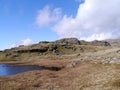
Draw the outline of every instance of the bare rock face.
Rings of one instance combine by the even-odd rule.
[[[105,41],[99,41],[97,40],[89,42],[88,41],[80,40],[80,44],[83,45],[87,45],[100,46],[111,46],[111,44],[109,42]]]
[[[71,45],[75,45],[73,44],[78,45],[80,45],[80,41],[76,38],[66,38],[62,39],[55,41],[55,43],[60,44]]]
[[[120,47],[120,39],[107,39],[109,40],[104,40],[110,43],[112,47],[113,46],[117,46]]]
[[[111,46],[111,44],[109,42],[105,41],[98,41],[97,40],[90,42],[91,45],[98,46]]]

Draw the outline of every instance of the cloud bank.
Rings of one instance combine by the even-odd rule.
[[[62,18],[58,17],[61,14],[59,12],[58,16],[55,14],[55,18],[54,15],[54,9],[53,11],[49,11],[49,7],[47,10],[48,13],[47,14],[43,11],[46,11],[45,7],[42,12],[41,10],[38,16],[38,24],[38,25],[42,26],[43,25],[47,22],[47,24],[51,22],[57,21],[57,23],[52,26],[52,30],[58,34],[60,38],[71,37],[77,37],[77,38],[91,41],[92,40],[100,40],[112,38],[116,38],[120,36],[120,4],[120,0],[85,0],[85,2],[79,5],[76,15],[74,19],[72,16],[65,15],[64,14]],[[39,19],[39,17],[43,16],[43,18],[45,13],[46,17],[42,19],[43,20]],[[46,18],[50,18],[48,19],[46,21]],[[44,14],[42,15],[43,12]],[[76,0],[78,1],[80,0]],[[59,22],[58,20],[59,18]],[[57,19],[56,17],[57,16]]]
[[[61,15],[61,9],[60,8],[56,8],[52,10],[50,7],[51,6],[45,6],[42,10],[38,11],[38,14],[36,19],[36,23],[38,27],[48,26],[51,22],[52,23],[56,22],[60,19]]]
[[[32,44],[33,42],[31,39],[27,38],[27,39],[19,41],[11,45],[10,48],[17,47],[21,45],[27,46],[28,45]]]

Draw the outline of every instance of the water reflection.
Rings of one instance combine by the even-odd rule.
[[[14,65],[4,64],[0,64],[0,76],[7,76],[16,74],[28,71],[35,70],[43,70],[44,68],[37,66],[20,66]]]

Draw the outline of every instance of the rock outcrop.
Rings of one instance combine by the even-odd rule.
[[[110,43],[109,43],[105,41],[99,41],[95,40],[97,41],[88,42],[83,40],[79,40],[76,38],[63,38],[65,39],[56,40],[58,41],[51,42],[45,41],[37,43],[39,44],[35,44],[28,46],[23,46],[23,45],[21,46],[9,49],[7,49],[3,51],[0,52],[0,59],[5,59],[7,58],[5,57],[10,58],[12,57],[13,60],[13,57],[16,58],[22,58],[20,57],[24,58],[29,57],[27,58],[41,55],[57,55],[72,54],[78,54],[77,57],[80,56],[78,53],[89,52],[94,52],[96,51],[96,47],[93,46],[110,46]]]
[[[111,46],[111,44],[109,42],[105,41],[100,41],[96,40],[89,43],[92,45],[99,46]]]
[[[81,42],[81,45],[87,45],[100,46],[111,46],[111,44],[109,42],[105,41],[99,41],[97,40],[89,42],[83,40],[79,41]]]
[[[63,38],[65,39],[61,39],[54,42],[57,44],[61,44],[70,45],[80,45],[80,41],[76,38]]]
[[[116,46],[114,47],[119,46],[120,48],[120,39],[107,39],[109,40],[104,40],[110,43],[111,45],[112,46]]]

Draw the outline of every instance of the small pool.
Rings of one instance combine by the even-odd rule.
[[[8,76],[13,75],[24,72],[28,71],[37,70],[42,70],[45,68],[38,66],[22,66],[18,65],[4,64],[0,64],[0,76]]]

